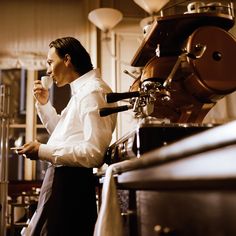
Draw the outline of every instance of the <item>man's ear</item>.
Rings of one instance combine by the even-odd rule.
[[[71,64],[71,56],[68,54],[66,54],[64,60],[64,61],[67,66]]]

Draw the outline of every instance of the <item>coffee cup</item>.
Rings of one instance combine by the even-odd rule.
[[[48,89],[50,89],[53,83],[53,79],[49,76],[42,76],[41,79],[41,83],[43,87],[43,88]]]

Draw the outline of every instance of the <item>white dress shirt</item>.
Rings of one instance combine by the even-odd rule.
[[[103,164],[104,154],[111,141],[113,132],[116,124],[116,114],[108,115],[110,116],[100,117],[99,113],[99,109],[104,107],[113,106],[115,104],[107,104],[105,100],[105,94],[111,92],[111,90],[107,84],[101,79],[98,70],[94,69],[74,81],[70,84],[71,88],[72,96],[65,109],[64,109],[59,116],[50,102],[44,105],[36,104],[38,114],[43,124],[49,133],[50,137],[47,144],[41,144],[39,148],[39,159],[42,160],[47,161],[55,165],[73,166],[94,168],[95,167],[99,167]],[[58,99],[63,99],[63,96],[55,98]]]

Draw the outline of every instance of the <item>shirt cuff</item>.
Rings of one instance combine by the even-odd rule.
[[[42,144],[39,146],[38,157],[39,155],[39,160],[47,161],[52,163],[52,165],[55,161],[55,158],[53,156],[54,148],[52,146],[44,144]]]
[[[38,110],[47,110],[51,105],[50,100],[45,104],[41,104],[37,101],[36,100],[35,105],[37,109]]]

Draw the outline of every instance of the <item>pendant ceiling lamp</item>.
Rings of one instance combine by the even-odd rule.
[[[151,15],[152,15],[160,11],[170,0],[134,0],[134,2],[142,8]]]
[[[97,27],[101,30],[106,33],[113,28],[122,20],[123,16],[121,12],[115,9],[111,8],[99,8],[92,11],[88,14],[88,19]]]

